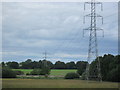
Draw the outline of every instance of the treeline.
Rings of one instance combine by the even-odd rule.
[[[30,59],[29,59],[24,62],[19,63],[14,61],[12,62],[5,62],[7,63],[3,62],[2,61],[2,66],[6,66],[12,69],[35,69],[39,68],[39,69],[45,66],[46,65],[50,67],[50,69],[76,69],[82,67],[86,67],[87,62],[85,61],[79,61],[75,63],[74,61],[68,62],[67,63],[59,61],[55,62],[55,64],[54,64],[50,61],[45,60],[33,61]]]
[[[78,73],[81,78],[82,79],[86,79],[85,75],[86,67],[88,63],[84,61],[72,62],[65,63],[60,61],[55,62],[55,64],[52,63],[52,62],[45,60],[35,61],[31,61],[33,60],[29,59],[24,62],[19,63],[17,62],[2,62],[2,67],[5,67],[13,69],[40,69],[43,71],[46,71],[44,67],[46,66],[50,68],[51,69],[77,69],[76,74],[75,74],[71,73],[71,74],[69,73],[66,78],[73,78],[74,76],[77,77],[78,75],[75,75]],[[106,54],[103,56],[99,56],[100,66],[101,76],[103,81],[109,81],[116,82],[120,82],[120,55],[116,55],[116,56],[110,54],[106,55]],[[97,76],[98,72],[97,70],[98,70],[97,68],[98,58],[96,59],[90,64],[89,64],[90,66],[89,75],[93,76],[93,75]],[[8,73],[4,73],[7,75],[8,75]],[[3,70],[4,71],[7,69]],[[41,74],[41,71],[40,72]]]
[[[107,81],[120,82],[120,55],[116,55],[116,56],[110,54],[106,55],[106,54],[102,57],[101,55],[99,58],[100,63],[101,67],[100,69],[101,71],[102,79],[103,81]],[[96,76],[97,74],[95,71],[97,64],[98,59],[97,59],[91,63],[90,68],[91,66],[90,70],[90,74],[93,75],[93,72]]]

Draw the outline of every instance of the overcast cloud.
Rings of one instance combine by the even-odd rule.
[[[48,53],[48,57],[47,59],[53,62],[60,60],[65,62],[70,61],[74,61],[85,60],[87,59],[88,43],[89,38],[88,36],[88,32],[85,32],[85,37],[83,37],[83,29],[89,27],[90,23],[88,18],[86,18],[86,24],[83,24],[83,16],[87,14],[89,14],[90,10],[89,11],[89,6],[87,6],[88,10],[84,11],[84,4],[79,2],[75,3],[62,3],[60,2],[56,3],[50,2],[52,3],[31,3],[33,2],[27,3],[23,2],[15,3],[5,2],[7,3],[2,3],[2,11],[3,9],[2,16],[2,46],[3,50],[0,54],[4,55],[3,56],[2,59],[4,61],[20,61],[18,62],[24,61],[29,58],[36,61],[44,59],[43,58],[43,54],[46,50]],[[118,54],[118,46],[117,48],[118,42],[118,8],[117,3],[103,3],[104,8],[103,12],[99,11],[100,7],[99,5],[96,11],[104,17],[104,23],[102,26],[100,18],[97,22],[98,27],[100,27],[104,29],[105,37],[100,37],[102,36],[102,32],[98,32],[99,55],[102,55],[110,53],[111,54]]]

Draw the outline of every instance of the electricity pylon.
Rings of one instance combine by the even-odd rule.
[[[86,68],[86,80],[92,80],[90,79],[94,80],[92,79],[102,81],[100,66],[100,63],[98,55],[98,49],[97,36],[97,32],[95,31],[102,30],[103,32],[103,29],[97,27],[97,22],[96,22],[98,17],[101,18],[102,18],[102,25],[103,23],[103,17],[100,15],[96,13],[96,5],[100,4],[101,6],[101,12],[103,9],[103,7],[101,2],[95,2],[95,0],[91,0],[91,2],[85,2],[84,7],[84,11],[86,8],[86,4],[90,4],[91,6],[91,13],[87,15],[84,16],[84,22],[85,24],[85,19],[86,17],[90,17],[91,18],[90,22],[91,21],[90,25],[91,26],[85,29],[82,30],[85,31],[83,30],[88,30],[90,31],[89,42],[88,59],[87,57],[88,64]],[[91,68],[92,68],[90,64],[94,61],[96,60],[94,59],[98,59],[95,61],[97,61],[97,65],[95,66],[93,71],[91,74],[90,69]]]
[[[43,57],[45,61],[44,62],[44,66],[47,67],[47,59],[46,61],[47,57],[47,52],[46,51],[42,54],[44,54],[44,57]]]
[[[43,57],[45,61],[47,58],[47,52],[46,51],[42,54],[44,54],[44,57]]]

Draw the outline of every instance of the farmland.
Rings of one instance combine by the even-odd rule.
[[[76,79],[74,80],[70,79],[72,80],[67,80],[62,78],[56,79],[49,79],[51,78],[45,79],[46,78],[40,79],[27,79],[18,78],[14,79],[2,79],[2,84],[3,88],[118,88],[118,83],[108,82],[104,82],[90,81],[88,82],[84,80]],[[51,71],[50,77],[51,76],[53,76],[51,75],[58,77],[56,76],[62,75],[60,76],[64,75],[63,76],[67,74],[65,73],[71,72],[75,72],[77,71],[72,69],[71,71],[70,69],[66,70],[61,69],[61,70],[54,69],[52,70]],[[15,70],[19,70],[25,72],[23,73],[27,73],[33,70],[31,69],[13,69]]]
[[[78,70],[74,69],[52,69],[50,75],[55,76],[65,76],[67,73],[72,72],[76,72]],[[31,72],[33,70],[31,69],[12,69],[15,71],[16,70],[23,71],[25,74]]]
[[[57,79],[58,80],[52,79],[5,79],[1,80],[3,81],[3,88],[118,88],[118,83],[106,82],[101,82],[103,83],[99,82],[92,81],[88,82],[83,80],[73,80]]]

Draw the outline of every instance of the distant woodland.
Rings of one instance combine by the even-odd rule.
[[[89,62],[83,61],[77,61],[75,64],[74,60],[70,62],[64,63],[66,62],[57,61],[53,64],[51,61],[53,60],[50,61],[46,60],[33,61],[30,59],[27,60],[19,63],[15,61],[9,62],[3,62],[1,63],[2,67],[7,67],[11,69],[39,69],[45,66],[46,65],[51,69],[77,69],[77,74],[78,72],[81,77],[85,72],[86,68],[86,67],[88,63]],[[106,55],[106,54],[103,56],[99,56],[100,65],[101,69],[100,67],[102,78],[105,81],[107,81],[120,82],[120,55],[116,55],[116,56],[110,54]],[[90,73],[93,73],[96,68],[97,63],[97,59],[93,61],[90,65],[91,69],[90,67]]]

